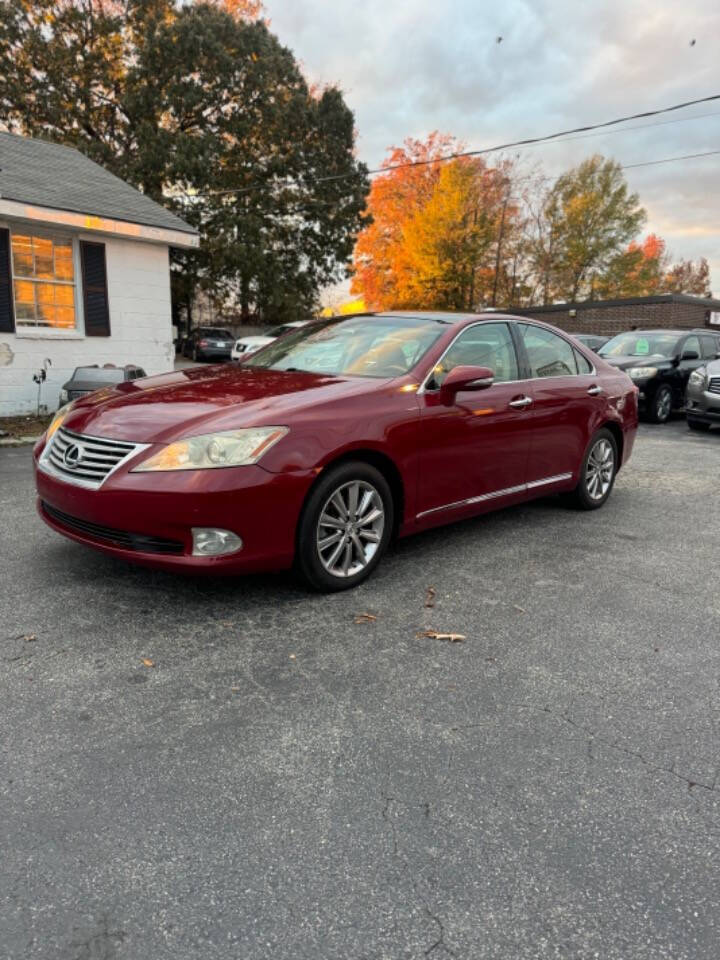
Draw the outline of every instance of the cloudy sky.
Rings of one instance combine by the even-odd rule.
[[[356,116],[359,156],[373,167],[380,165],[387,148],[409,136],[422,138],[435,129],[455,135],[472,149],[543,134],[720,93],[720,62],[717,41],[720,31],[720,4],[715,0],[510,0],[492,3],[459,0],[265,0],[272,29],[303,63],[309,79],[339,84]],[[711,264],[714,291],[720,295],[720,156],[627,170],[626,176],[649,213],[647,231],[662,234],[675,258],[706,256]],[[554,175],[596,151],[628,164],[720,149],[720,100],[677,113],[625,125],[625,130],[525,150],[526,162],[540,161],[547,172]]]

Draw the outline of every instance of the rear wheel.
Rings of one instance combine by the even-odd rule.
[[[603,506],[612,491],[618,467],[618,458],[617,445],[613,434],[604,427],[594,435],[589,444],[582,464],[579,481],[575,489],[569,496],[573,505],[583,510],[593,510]]]
[[[378,564],[387,547],[393,529],[394,507],[391,491],[382,473],[371,465],[361,462],[347,462],[331,468],[312,491],[303,511],[298,530],[296,565],[303,580],[314,589],[330,592],[351,588],[366,579]]]
[[[710,425],[706,422],[695,419],[688,417],[687,422],[689,429],[696,431],[706,432],[710,430]]]
[[[661,384],[657,389],[649,405],[649,417],[652,422],[657,423],[664,423],[669,420],[672,410],[672,391],[669,385],[665,384]]]

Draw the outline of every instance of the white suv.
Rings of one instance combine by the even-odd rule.
[[[310,321],[296,321],[281,325],[271,329],[266,335],[260,335],[248,336],[237,340],[231,352],[231,358],[234,360],[241,360],[265,346],[284,334],[296,328],[305,326]]]

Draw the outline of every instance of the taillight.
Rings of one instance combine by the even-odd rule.
[[[199,347],[207,347],[208,345],[208,341],[204,339],[203,339],[198,342]]]

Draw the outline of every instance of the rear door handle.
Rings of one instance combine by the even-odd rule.
[[[534,402],[531,397],[526,396],[509,402],[509,406],[513,408],[524,408],[528,406]]]
[[[592,396],[597,396],[603,392],[602,387],[595,385],[588,388],[587,393]]]

